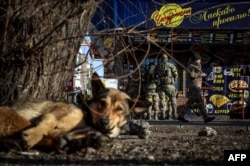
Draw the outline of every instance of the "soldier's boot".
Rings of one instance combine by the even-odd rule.
[[[173,120],[177,120],[178,118],[177,107],[173,109],[172,114],[173,118],[172,116]]]
[[[207,123],[214,120],[215,118],[213,115],[212,117],[208,116],[208,114],[207,109],[203,107],[204,108],[200,108],[200,112],[202,115],[205,123]]]
[[[162,119],[165,120],[166,118],[166,116],[165,111],[162,111]]]
[[[173,115],[173,119],[176,120],[178,119],[178,114],[177,113]]]
[[[174,120],[174,119],[170,114],[168,117],[168,120]]]
[[[180,113],[179,114],[177,120],[184,122],[188,122],[188,120],[184,118],[186,111],[187,110],[184,110]]]
[[[158,120],[158,115],[156,111],[154,114],[154,119],[157,120]]]
[[[207,116],[208,117],[204,117],[204,122],[207,123],[212,121],[216,118],[215,117],[211,117]]]

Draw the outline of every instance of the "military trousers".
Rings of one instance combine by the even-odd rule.
[[[168,106],[168,117],[171,118],[176,119],[178,117],[177,110],[176,93],[176,89],[174,85],[160,85],[159,88],[160,105],[160,109],[164,117],[164,111],[165,113]]]
[[[157,94],[156,90],[155,90],[149,89],[151,90],[147,90],[147,92],[146,97],[148,101],[152,102],[152,106],[149,107],[148,114],[148,118],[151,119],[151,114],[153,110],[154,118],[155,119],[157,120],[158,118],[158,112],[160,111],[159,106],[159,101],[160,101],[158,93]]]
[[[198,109],[200,114],[205,118],[208,116],[207,111],[204,104],[201,94],[201,88],[198,86],[191,86],[190,88],[189,86],[188,96],[188,100],[186,104],[185,105],[185,109],[183,113],[181,114],[185,114],[185,112],[191,112],[191,109],[196,108]]]

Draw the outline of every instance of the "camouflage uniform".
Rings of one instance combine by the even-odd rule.
[[[159,80],[160,82],[159,87],[158,91],[159,89],[160,102],[162,117],[164,120],[166,117],[166,110],[169,102],[170,102],[170,106],[168,116],[169,119],[177,119],[177,111],[176,94],[176,90],[175,85],[174,85],[177,80],[178,75],[176,67],[171,63],[168,62],[168,58],[166,54],[163,54],[162,58],[162,62],[159,64],[158,69]]]
[[[152,104],[148,109],[148,114],[147,118],[150,119],[151,119],[151,114],[153,108],[154,114],[154,119],[157,120],[158,120],[159,104],[159,97],[157,92],[156,91],[157,87],[156,80],[156,76],[155,65],[151,64],[150,65],[149,69],[145,75],[146,89],[146,97],[148,101],[152,102]]]
[[[189,100],[187,102],[185,106],[186,111],[190,111],[195,105],[200,111],[200,114],[205,116],[207,111],[206,111],[203,100],[201,95],[201,91],[202,81],[203,76],[201,76],[202,73],[201,64],[197,64],[193,62],[190,62],[188,66],[189,71],[191,72],[188,77],[188,84],[189,88],[188,95]]]
[[[207,111],[204,104],[201,94],[202,80],[203,77],[206,77],[206,73],[203,73],[202,71],[202,67],[200,62],[196,62],[202,58],[197,54],[194,54],[192,57],[191,61],[188,65],[188,69],[190,73],[188,75],[188,84],[189,88],[188,97],[189,98],[186,104],[185,105],[184,110],[181,114],[180,117],[182,121],[186,122],[186,119],[185,121],[184,117],[185,112],[191,112],[191,109],[195,107],[198,109],[199,109],[199,113],[203,116],[205,122],[208,122],[214,119],[214,117],[208,117]]]

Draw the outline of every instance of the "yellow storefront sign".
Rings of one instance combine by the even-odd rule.
[[[171,28],[177,27],[178,26],[183,22],[184,16],[191,15],[191,7],[183,9],[182,7],[177,4],[173,3],[171,3],[166,5],[165,5],[161,7],[159,11],[155,11],[151,16],[151,17],[155,22],[157,27],[162,25]]]

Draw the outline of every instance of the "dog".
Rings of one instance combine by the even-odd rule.
[[[83,146],[88,146],[88,136],[94,133],[100,133],[108,138],[114,138],[118,136],[122,128],[127,122],[130,115],[145,112],[152,103],[145,101],[141,102],[131,99],[126,93],[114,88],[106,88],[97,73],[93,73],[91,82],[92,88],[92,98],[85,102],[83,100],[78,106],[72,103],[58,102],[46,100],[34,99],[30,99],[18,100],[7,106],[0,106],[0,142],[13,145],[15,144],[26,149],[30,149],[40,147],[55,150],[62,149],[76,140],[79,140]]]

